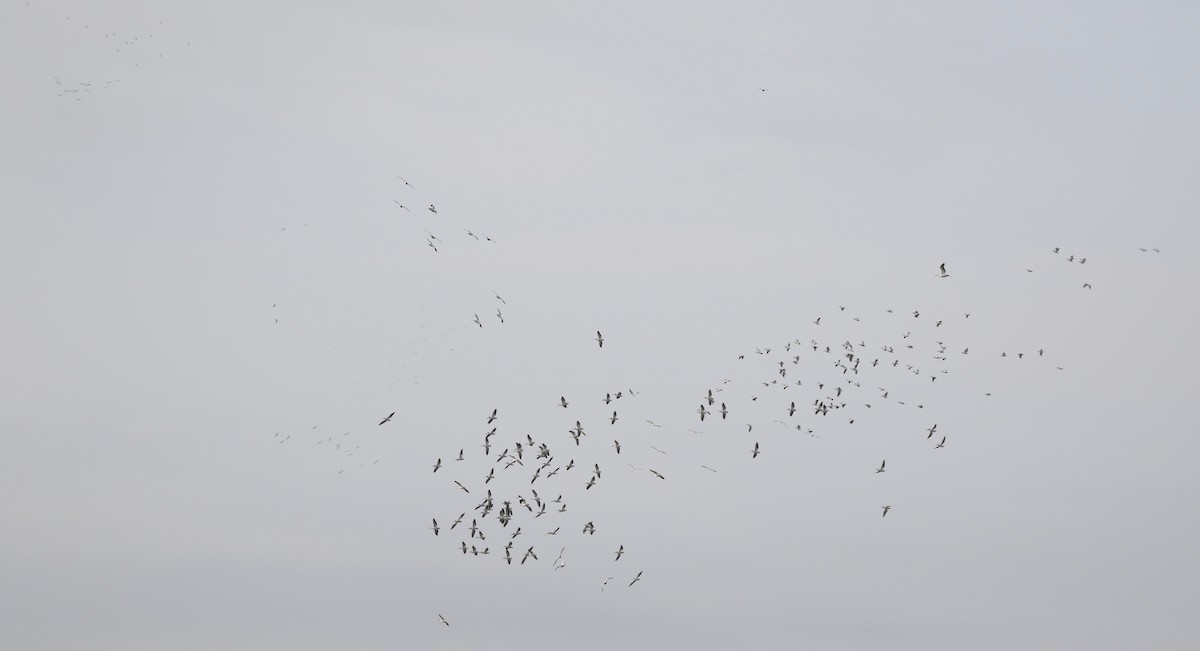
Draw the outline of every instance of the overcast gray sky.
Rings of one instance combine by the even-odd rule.
[[[1200,603],[1199,443],[1189,409],[1197,387],[1197,202],[1200,12],[1190,3],[540,2],[29,2],[0,4],[0,518],[0,647],[26,650],[518,648],[525,649],[833,649],[1192,648]],[[511,469],[496,457],[530,436],[555,457],[533,485],[536,447]],[[570,505],[537,518],[515,502],[533,491]],[[696,413],[711,388],[729,417]],[[504,563],[507,540],[519,560],[531,544],[539,560]],[[513,523],[497,522],[501,499],[514,502]],[[472,511],[491,488],[497,511]],[[588,433],[576,447],[568,431],[579,419]],[[463,532],[474,515],[488,540]],[[463,556],[462,541],[490,554]]]

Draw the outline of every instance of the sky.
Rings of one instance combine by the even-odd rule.
[[[1198,438],[1187,415],[1200,362],[1196,198],[1200,10],[1186,3],[548,2],[29,2],[0,3],[0,466],[0,606],[6,614],[0,646],[30,650],[248,649],[729,649],[1191,648],[1200,601]]]

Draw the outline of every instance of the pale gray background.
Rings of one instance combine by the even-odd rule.
[[[1199,360],[1197,6],[1189,3],[7,2],[0,6],[0,647],[22,649],[795,649],[1193,648],[1200,609],[1199,447],[1192,411]],[[487,414],[499,407],[500,449],[527,435],[603,465],[604,479],[592,492],[587,467],[540,485],[568,494],[557,539],[541,521],[516,543],[537,544],[541,561],[520,568],[456,549],[461,538],[426,529],[470,509],[488,467],[479,448]],[[924,369],[865,368],[845,410],[818,420],[805,407],[796,419],[822,438],[774,425],[791,396],[758,384],[775,375],[783,344],[866,342],[868,359],[902,357]],[[808,349],[788,378],[820,381],[834,358]],[[709,387],[735,412],[701,427],[694,410]],[[604,392],[633,388],[610,426]],[[581,418],[592,436],[572,451],[566,429]],[[525,493],[526,480],[505,476],[488,487]],[[903,355],[881,356],[879,346],[915,342]],[[942,366],[930,359],[935,340],[951,346]],[[930,424],[948,437],[944,450],[925,439]]]

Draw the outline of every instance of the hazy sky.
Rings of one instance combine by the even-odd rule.
[[[1191,648],[1200,632],[1200,481],[1193,467],[1200,448],[1189,406],[1196,390],[1200,224],[1194,217],[1200,161],[1200,10],[1186,3],[540,2],[29,2],[0,4],[0,514],[0,647],[30,650],[248,649],[836,649]],[[534,484],[536,446],[512,469],[496,457],[532,436],[554,459]],[[570,505],[536,518],[515,501],[532,490]],[[696,413],[710,389],[729,417]],[[474,509],[491,488],[497,508],[485,519]],[[507,528],[495,519],[503,499],[516,508]],[[579,420],[588,433],[576,447],[568,431]],[[463,532],[475,516],[487,542]]]

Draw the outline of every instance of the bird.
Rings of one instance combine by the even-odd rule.
[[[715,473],[719,472],[714,469],[705,465],[701,465],[700,467]]]
[[[496,420],[497,418],[498,409],[494,409],[490,416],[488,417],[487,422],[489,424]]]
[[[597,336],[595,340],[598,342],[600,348],[604,347],[603,346],[604,340],[602,335],[600,331],[597,331]]]
[[[666,480],[664,476],[658,472],[652,469],[648,469],[651,474],[660,479]]]
[[[436,518],[435,518],[433,519],[432,520],[432,525],[431,530],[434,532],[435,536],[439,534],[439,527]]]
[[[759,454],[760,453],[759,444],[758,442],[755,442],[754,449],[753,447],[752,454],[752,458],[756,458]]]
[[[721,403],[721,408],[720,412],[722,419],[726,419],[728,412],[727,407],[726,409],[725,403]]]
[[[461,523],[466,513],[462,513],[452,524],[451,526],[451,530],[453,530],[457,525]]]
[[[456,460],[457,461],[461,461],[465,460],[464,457],[464,450],[460,448],[460,452]]]
[[[789,416],[793,416],[796,410],[795,403],[794,401],[789,404],[788,413]]]
[[[891,505],[886,505],[881,507],[883,512],[882,517],[886,517],[886,515],[891,508],[892,508]]]
[[[480,319],[477,313],[474,316],[474,322],[481,328],[483,327]]]
[[[615,552],[615,561],[619,561],[620,557],[624,554],[623,545],[620,545],[619,549]]]
[[[616,577],[607,577],[603,583],[601,587],[602,592],[603,591],[605,587],[611,580],[615,578]]]
[[[700,420],[703,421],[705,417],[709,412],[705,409],[705,405],[701,404],[697,412],[700,414]]]
[[[942,278],[949,277],[945,267],[945,263],[941,263],[939,267],[940,272],[937,276]]]
[[[438,616],[441,622],[447,626],[451,625],[449,623],[443,615],[439,613]]]
[[[497,299],[501,301],[502,303],[506,305],[507,304],[505,300],[497,293],[493,290],[493,293]]]
[[[620,454],[621,447],[619,441],[615,440],[613,446],[616,450],[616,454]]]
[[[504,319],[500,310],[498,308],[497,312],[497,316],[499,320],[502,324],[504,323]]]
[[[455,479],[454,482],[459,488],[465,492],[469,493],[469,490],[459,482]]]
[[[935,423],[928,431],[927,439],[931,438],[937,428],[937,424]]]
[[[433,203],[428,208],[429,211],[435,214],[437,214],[437,212],[436,208]]]
[[[380,426],[390,421],[395,414],[397,412],[392,412],[379,423]]]
[[[617,413],[618,412],[614,411],[610,420],[610,424],[615,424],[616,421],[617,423],[618,418]]]
[[[635,583],[639,581],[643,573],[643,571],[639,571],[639,572],[630,583],[629,585],[630,587]]]
[[[442,463],[440,457],[435,464],[433,468],[433,472],[435,473],[442,467]]]
[[[560,396],[560,406],[564,408],[568,408],[568,401],[566,401],[565,396]]]
[[[937,448],[943,448],[946,440],[946,437],[944,436],[941,441],[934,447]]]
[[[885,470],[886,460],[883,460],[880,467],[874,472],[879,473],[885,472]]]

